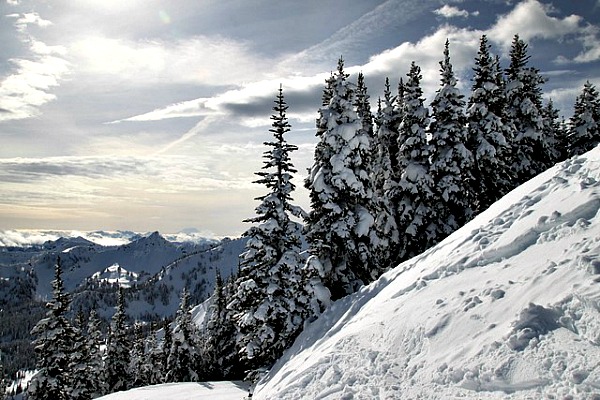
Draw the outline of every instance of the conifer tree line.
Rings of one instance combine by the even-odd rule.
[[[290,347],[307,322],[316,318],[330,302],[352,293],[401,262],[419,254],[444,239],[512,189],[564,159],[587,152],[600,142],[600,98],[594,85],[587,81],[575,103],[573,118],[564,122],[551,100],[544,103],[541,90],[545,80],[538,69],[529,65],[528,45],[515,34],[509,54],[509,65],[503,69],[486,36],[482,36],[474,64],[469,98],[460,93],[451,61],[449,41],[445,44],[440,67],[440,84],[429,107],[423,97],[421,68],[414,62],[395,88],[387,77],[374,114],[362,73],[351,83],[342,58],[326,83],[316,122],[315,160],[303,184],[309,192],[310,210],[306,212],[293,203],[295,169],[290,156],[298,148],[286,140],[291,128],[286,115],[288,108],[280,86],[273,109],[271,139],[264,143],[263,166],[254,182],[267,189],[257,200],[256,215],[246,220],[251,226],[243,235],[247,240],[237,274],[224,281],[218,273],[203,325],[198,327],[191,319],[188,291],[182,293],[180,306],[173,323],[165,323],[162,328],[145,336],[140,324],[128,325],[122,291],[108,332],[104,337],[93,313],[85,325],[82,318],[71,321],[66,317],[70,300],[62,285],[59,261],[47,314],[34,329],[38,371],[27,391],[30,399],[87,399],[132,387],[165,382],[246,379],[254,381]],[[303,238],[308,248],[303,252]]]

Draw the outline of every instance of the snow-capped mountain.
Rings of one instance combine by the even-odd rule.
[[[11,280],[29,280],[34,289],[33,298],[46,299],[51,295],[51,282],[54,277],[54,266],[59,257],[63,268],[63,278],[66,289],[74,294],[73,307],[86,310],[93,305],[100,308],[101,315],[108,316],[113,312],[114,295],[98,295],[104,291],[115,292],[109,288],[116,285],[127,288],[126,295],[130,302],[128,313],[132,318],[151,317],[161,318],[171,316],[177,308],[180,291],[187,286],[193,295],[193,299],[199,302],[211,294],[217,269],[225,279],[237,268],[239,254],[243,247],[243,241],[226,239],[220,240],[212,239],[196,240],[192,242],[171,242],[155,231],[147,236],[140,236],[125,244],[114,246],[106,246],[95,243],[81,236],[59,238],[36,245],[24,247],[0,247],[0,276],[5,284],[0,285],[0,299],[8,297],[1,289],[12,290]]]
[[[337,301],[308,327],[256,388],[254,399],[301,399],[498,398],[600,398],[600,213],[600,147],[591,152],[558,165],[511,192],[474,220],[432,249],[400,265],[357,293]]]

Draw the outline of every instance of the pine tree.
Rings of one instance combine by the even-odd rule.
[[[294,216],[303,218],[305,214],[299,207],[292,205],[292,193],[295,187],[291,180],[295,171],[289,155],[298,148],[286,142],[285,135],[291,130],[286,115],[287,107],[281,86],[275,103],[272,128],[274,140],[263,143],[270,148],[263,155],[264,160],[263,170],[255,174],[260,178],[254,182],[265,186],[270,192],[256,199],[261,202],[256,209],[257,216],[245,221],[255,224],[242,235],[248,239],[244,253],[240,257],[240,274],[235,285],[236,291],[227,308],[233,311],[239,330],[237,341],[238,353],[245,368],[252,371],[272,364],[293,341],[310,314],[309,301],[310,295],[306,293],[302,266],[305,262],[299,254],[301,241],[301,225],[290,218]]]
[[[89,350],[84,335],[84,321],[83,314],[80,310],[76,316],[74,326],[73,346],[69,354],[69,368],[71,372],[69,388],[70,390],[68,397],[73,400],[86,400],[91,398],[93,393],[93,389],[90,385],[90,373],[88,365],[90,358]]]
[[[205,347],[203,352],[206,380],[216,380],[241,378],[233,368],[237,364],[236,337],[236,328],[233,316],[233,312],[227,309],[227,291],[232,285],[225,285],[218,269],[216,275],[215,286],[208,312],[205,337],[206,337]]]
[[[375,229],[380,240],[378,245],[374,246],[374,251],[377,257],[377,262],[384,270],[397,264],[397,257],[399,250],[400,237],[396,221],[395,209],[392,195],[398,186],[399,175],[397,170],[398,150],[398,142],[399,110],[395,107],[396,97],[391,95],[389,79],[386,77],[383,102],[380,98],[376,120],[377,128],[373,174],[372,178],[375,192],[374,201],[376,206]]]
[[[141,367],[141,375],[143,380],[149,385],[161,384],[163,379],[161,360],[162,362],[162,349],[158,339],[158,332],[154,330],[154,325],[145,341],[146,357],[142,360]]]
[[[185,288],[182,292],[179,308],[176,315],[175,323],[175,327],[172,334],[172,342],[167,361],[167,369],[166,378],[168,382],[191,382],[198,381],[199,376],[197,369],[199,362],[199,349],[197,328],[192,319],[189,302],[189,293]]]
[[[544,120],[542,110],[542,94],[541,85],[546,81],[539,73],[538,69],[527,66],[530,57],[527,53],[527,44],[515,34],[510,51],[510,65],[506,70],[507,82],[506,87],[507,109],[507,115],[515,130],[514,140],[511,144],[512,174],[517,180],[514,184],[515,186],[528,180],[551,166],[551,158],[548,154],[550,150],[544,130]]]
[[[407,75],[408,79],[404,86],[403,111],[403,119],[399,127],[399,138],[405,138],[399,145],[398,165],[400,173],[398,185],[393,194],[394,203],[397,207],[397,223],[401,234],[400,255],[400,260],[407,259],[422,252],[434,241],[430,231],[433,194],[433,181],[430,174],[429,150],[427,140],[426,130],[429,124],[429,112],[425,106],[420,82],[422,78],[420,68],[413,62]]]
[[[466,148],[467,136],[466,117],[464,113],[465,102],[457,87],[457,81],[453,71],[449,53],[449,42],[447,39],[444,50],[444,60],[440,62],[441,84],[431,105],[433,121],[430,126],[431,175],[433,179],[435,190],[435,194],[433,234],[435,243],[440,241],[463,225],[474,216],[475,211],[473,206],[475,195],[472,188],[473,182],[473,154]]]
[[[166,318],[163,322],[163,337],[160,355],[160,362],[158,368],[162,377],[161,379],[163,383],[170,382],[167,377],[168,370],[169,366],[168,361],[173,342],[173,337],[171,324]]]
[[[90,391],[92,399],[106,393],[107,393],[107,388],[102,376],[102,372],[104,368],[103,359],[103,351],[100,349],[103,344],[103,337],[101,329],[101,322],[95,310],[91,310],[86,329],[86,347],[88,359],[87,362],[86,378],[87,382],[86,386]]]
[[[149,356],[146,352],[145,339],[142,329],[142,324],[139,322],[135,322],[133,326],[133,341],[130,354],[129,371],[129,375],[131,378],[131,387],[140,387],[150,384],[147,378],[147,372],[144,367],[145,360]]]
[[[594,85],[587,81],[584,85],[581,93],[577,96],[574,107],[574,113],[570,120],[568,140],[569,154],[570,157],[582,154],[596,147],[600,140],[600,99],[597,91]]]
[[[334,298],[339,298],[358,289],[361,285],[369,282],[379,275],[380,270],[371,251],[371,241],[374,219],[369,210],[372,203],[373,187],[368,173],[367,160],[363,159],[363,154],[368,154],[371,147],[368,136],[364,133],[362,122],[354,109],[355,93],[343,68],[343,60],[340,58],[332,86],[333,94],[329,104],[320,111],[322,117],[319,121],[318,128],[326,127],[326,130],[318,130],[319,142],[315,149],[315,161],[305,182],[309,192],[312,209],[307,219],[306,232],[310,254],[318,258],[318,262],[312,262],[313,266],[317,265],[325,284]]]
[[[34,400],[40,399],[57,400],[69,399],[71,375],[70,365],[70,354],[73,347],[75,332],[66,315],[69,309],[70,297],[65,291],[62,279],[62,269],[59,257],[55,266],[55,277],[52,282],[53,294],[52,300],[46,304],[48,311],[45,317],[38,322],[31,332],[35,339],[33,343],[37,357],[36,368],[38,372],[34,376],[28,389],[28,398]]]
[[[123,289],[119,287],[117,302],[116,311],[112,318],[108,339],[105,363],[105,380],[109,393],[130,389],[130,381],[129,368],[131,344],[128,336],[125,311],[125,302]]]
[[[568,153],[567,130],[564,121],[560,120],[559,111],[554,105],[554,104],[551,98],[542,110],[542,114],[544,119],[544,135],[548,144],[548,160],[549,166],[568,159]]]
[[[498,59],[491,56],[487,37],[483,35],[480,41],[480,48],[475,63],[472,91],[469,99],[467,111],[468,131],[468,147],[474,155],[474,165],[475,191],[478,195],[476,206],[477,212],[487,209],[490,205],[509,191],[513,186],[510,169],[510,158],[509,145],[512,132],[504,117],[505,109],[505,99]]]

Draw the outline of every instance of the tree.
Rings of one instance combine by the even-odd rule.
[[[577,96],[574,107],[574,113],[570,120],[568,140],[570,157],[582,154],[594,148],[600,141],[600,100],[597,91],[594,85],[587,81],[584,85],[581,93]]]
[[[101,327],[101,323],[96,311],[92,308],[87,324],[86,331],[87,363],[86,367],[87,381],[86,386],[90,391],[92,398],[97,397],[107,392],[107,388],[102,376],[102,372],[104,368],[103,359],[104,353],[101,349],[104,342]]]
[[[511,166],[512,174],[516,179],[514,186],[524,182],[537,175],[552,165],[548,140],[545,136],[541,86],[546,81],[539,73],[538,69],[527,66],[530,57],[527,53],[527,44],[515,34],[510,51],[510,64],[506,71],[507,81],[506,86],[507,116],[514,129],[514,137],[511,145],[512,161]]]
[[[400,237],[396,220],[396,213],[392,195],[398,186],[399,175],[397,167],[398,157],[398,127],[400,123],[400,116],[397,107],[395,107],[396,97],[391,95],[389,79],[385,79],[384,99],[380,100],[376,119],[377,127],[375,153],[372,179],[374,183],[375,196],[373,200],[376,206],[375,229],[380,240],[374,249],[378,262],[382,269],[386,269],[396,264],[399,250]]]
[[[69,353],[69,368],[71,372],[70,377],[68,398],[74,400],[86,400],[91,398],[93,393],[93,389],[90,384],[91,377],[88,363],[90,360],[90,353],[84,336],[85,328],[83,314],[80,310],[75,317],[73,343],[72,348]]]
[[[549,164],[553,165],[559,162],[566,160],[568,157],[567,127],[564,121],[559,118],[559,111],[554,105],[554,104],[551,98],[542,110],[542,114],[544,119],[544,135],[548,144],[548,150]]]
[[[457,82],[450,59],[449,50],[449,43],[447,39],[444,50],[444,60],[440,62],[441,84],[431,105],[433,120],[430,125],[429,129],[431,137],[430,141],[431,173],[435,188],[434,219],[434,241],[438,242],[463,225],[474,216],[475,211],[473,206],[475,197],[472,187],[473,183],[473,154],[466,148],[467,135],[466,117],[464,113],[465,101],[456,86]]]
[[[149,355],[146,353],[145,338],[142,329],[142,324],[139,322],[135,322],[133,326],[133,341],[130,354],[129,375],[131,378],[131,387],[138,387],[145,386],[149,384],[147,373],[144,366],[145,362]]]
[[[205,333],[206,340],[203,355],[206,379],[211,380],[233,379],[242,378],[236,374],[238,373],[234,367],[237,363],[236,338],[237,333],[232,311],[227,309],[228,290],[234,285],[231,284],[225,285],[218,269],[216,273],[215,287],[207,314],[206,335]]]
[[[45,317],[36,324],[31,333],[36,338],[33,342],[37,358],[36,368],[38,372],[34,376],[28,389],[28,399],[41,399],[56,400],[69,399],[71,374],[70,365],[70,354],[73,347],[75,331],[66,316],[69,309],[70,297],[65,291],[62,276],[62,269],[59,257],[55,266],[55,277],[52,282],[53,294],[52,300],[45,305],[48,309]]]
[[[172,337],[172,342],[167,361],[167,365],[166,378],[168,382],[191,382],[198,381],[198,374],[197,367],[199,363],[199,349],[197,328],[192,319],[189,302],[189,292],[184,288],[181,295],[180,304],[176,316]]]
[[[117,300],[116,311],[112,318],[108,337],[107,350],[105,362],[105,380],[109,393],[130,389],[130,380],[129,369],[131,345],[127,331],[128,327],[126,323],[125,304],[123,289],[119,287]]]
[[[400,174],[398,184],[393,194],[394,202],[397,208],[397,223],[401,237],[399,260],[405,260],[420,253],[433,243],[431,228],[432,201],[434,193],[433,188],[433,181],[430,174],[429,150],[426,131],[429,124],[429,111],[424,105],[423,93],[420,84],[422,78],[420,67],[413,62],[407,75],[408,79],[404,87],[403,110],[403,119],[399,127],[399,144],[398,165]]]
[[[472,90],[467,109],[468,135],[468,147],[474,155],[474,167],[475,189],[478,194],[476,205],[477,212],[487,209],[490,205],[509,191],[513,186],[510,169],[510,157],[509,145],[512,132],[504,117],[506,104],[498,59],[491,56],[487,37],[483,35],[480,41],[480,47],[475,62]]]
[[[273,364],[293,341],[310,314],[309,303],[309,294],[305,292],[304,277],[301,269],[304,262],[299,253],[301,241],[301,225],[290,217],[304,217],[306,213],[300,208],[292,204],[292,196],[295,186],[292,182],[293,175],[296,171],[291,162],[290,154],[298,148],[286,142],[285,134],[291,130],[286,115],[287,106],[280,86],[271,118],[273,122],[270,131],[275,139],[264,143],[269,148],[263,155],[264,161],[262,171],[254,173],[260,178],[254,182],[263,185],[268,189],[268,194],[256,198],[260,203],[256,208],[256,216],[245,221],[255,224],[242,235],[248,238],[244,252],[240,257],[240,273],[235,284],[236,290],[227,308],[233,311],[238,327],[237,346],[241,363],[250,372]]]
[[[381,272],[371,251],[371,239],[374,222],[374,217],[369,210],[372,203],[373,189],[364,155],[369,153],[371,146],[368,135],[363,131],[363,124],[353,107],[355,103],[355,91],[347,80],[348,76],[344,71],[342,58],[338,63],[338,68],[331,85],[333,92],[330,103],[319,111],[322,116],[318,122],[318,131],[319,141],[315,149],[315,161],[305,182],[309,192],[312,209],[306,221],[306,236],[309,243],[309,253],[318,258],[318,270],[322,267],[321,276],[334,299],[356,291],[361,285],[372,281]]]

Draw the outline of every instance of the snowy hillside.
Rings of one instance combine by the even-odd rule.
[[[143,387],[115,393],[98,398],[104,400],[163,400],[167,399],[186,400],[243,400],[248,393],[247,383],[237,382],[173,383]]]
[[[286,399],[511,398],[600,398],[600,194],[600,147],[583,156],[564,162],[514,190],[466,226],[429,251],[402,264],[359,292],[337,302],[302,333],[293,346],[258,385],[254,399]]]

